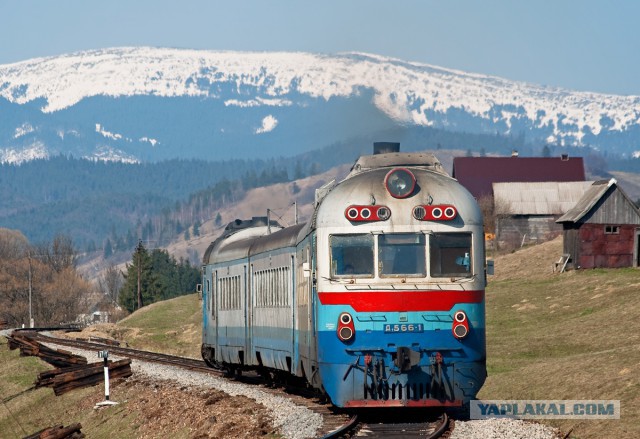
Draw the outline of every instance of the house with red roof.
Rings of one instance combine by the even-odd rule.
[[[582,157],[570,157],[565,154],[559,157],[520,157],[514,152],[511,157],[454,157],[453,162],[452,176],[470,191],[477,200],[485,196],[493,196],[492,183],[527,182],[568,182],[585,181],[585,171]]]

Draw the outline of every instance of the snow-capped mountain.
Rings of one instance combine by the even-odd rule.
[[[338,54],[221,52],[150,48],[113,48],[0,65],[0,162],[14,162],[61,153],[101,160],[150,161],[174,157],[216,159],[262,157],[300,153],[357,136],[394,127],[428,126],[469,132],[523,135],[531,142],[592,146],[620,154],[633,155],[640,146],[640,97],[579,92],[536,85],[367,54],[356,53]]]

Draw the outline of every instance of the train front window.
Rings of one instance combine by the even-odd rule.
[[[430,275],[433,277],[468,277],[472,275],[471,258],[472,239],[470,233],[435,233],[430,236]]]
[[[334,235],[330,236],[331,255],[331,272],[332,276],[362,277],[373,277],[374,273],[374,236],[370,234],[350,234],[348,235]]]
[[[425,246],[425,235],[412,233],[399,233],[397,234],[389,234],[379,235],[378,246],[378,257],[379,273],[380,277],[400,276],[421,277],[426,277]]]

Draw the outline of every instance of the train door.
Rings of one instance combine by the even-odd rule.
[[[248,336],[249,340],[246,352],[246,358],[247,364],[257,364],[256,354],[255,337],[253,323],[255,320],[255,311],[254,307],[257,299],[254,298],[255,292],[254,265],[250,262],[248,272],[248,277],[247,298],[248,303],[246,309],[249,324],[248,327]]]
[[[213,346],[214,352],[218,352],[218,328],[217,309],[218,299],[217,295],[218,291],[217,285],[218,277],[218,273],[216,269],[212,274],[211,279],[211,309],[210,314],[211,322],[211,326],[213,330],[213,336],[211,342]]]
[[[290,335],[291,345],[289,346],[289,350],[291,353],[291,360],[295,359],[295,348],[296,344],[295,340],[296,328],[296,307],[297,305],[295,295],[296,278],[296,274],[295,253],[291,256],[290,265],[290,278],[286,281],[288,281],[290,286],[287,291],[289,295],[290,301],[290,311],[291,321],[290,319],[291,337]],[[290,364],[291,370],[292,372],[295,367],[295,364]]]
[[[310,304],[311,292],[311,283],[310,248],[309,239],[301,244],[298,252],[298,271],[299,275],[297,281],[296,290],[297,322],[296,320],[297,334],[296,342],[299,358],[299,363],[303,370],[297,374],[300,376],[305,375],[309,381],[312,375],[311,364],[311,351],[310,347],[311,331],[311,308]]]
[[[310,302],[311,304],[309,316],[309,322],[311,330],[310,345],[310,352],[312,376],[313,377],[312,384],[319,378],[317,372],[318,362],[317,341],[318,337],[317,326],[318,302],[317,297],[317,284],[316,277],[317,269],[316,265],[317,261],[317,254],[316,235],[315,233],[311,235],[310,256],[310,265],[311,269],[309,286]]]
[[[243,269],[244,311],[244,355],[243,362],[246,364],[251,364],[251,337],[252,329],[250,328],[252,319],[251,318],[252,303],[250,291],[250,280],[247,271],[247,265],[244,265]]]
[[[204,307],[203,343],[211,350],[208,353],[210,361],[217,361],[216,355],[218,354],[218,321],[217,317],[218,291],[218,274],[217,270],[212,270],[209,266],[205,272],[205,279],[203,291],[206,299],[206,303]]]
[[[202,344],[210,344],[212,336],[212,327],[213,323],[212,318],[212,293],[211,280],[212,276],[210,268],[205,266],[202,270],[202,298],[203,302],[202,315],[203,330],[202,331]]]

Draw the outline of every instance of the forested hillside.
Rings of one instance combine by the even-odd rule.
[[[512,136],[453,133],[437,129],[421,127],[380,131],[364,138],[352,139],[326,146],[322,149],[293,157],[264,160],[237,160],[214,162],[199,160],[172,160],[156,163],[133,164],[129,163],[94,161],[64,156],[35,160],[18,165],[0,163],[0,226],[22,231],[29,241],[36,243],[49,240],[58,233],[70,236],[79,252],[102,252],[107,257],[116,252],[133,250],[140,239],[156,247],[161,247],[182,234],[197,234],[200,223],[216,217],[225,204],[239,200],[247,189],[297,179],[316,174],[338,165],[353,162],[362,154],[371,154],[373,141],[399,141],[402,151],[432,150],[439,156],[447,157],[447,150],[456,150],[468,155],[498,154],[507,156],[515,148],[523,155],[558,155],[562,152],[585,156],[588,167],[597,168],[597,175],[606,172],[607,164],[603,157],[589,148],[567,148],[550,145],[540,146],[528,144],[524,135]]]
[[[117,247],[132,249],[140,238],[163,242],[200,220],[201,215],[210,215],[212,205],[248,188],[289,179],[288,163],[274,160],[211,162],[191,160],[174,160],[153,164],[106,163],[59,156],[44,160],[37,160],[19,165],[0,164],[0,224],[8,228],[21,230],[32,243],[48,240],[57,233],[72,235],[75,245],[81,250],[103,249],[109,239],[113,250]],[[292,169],[303,175],[310,171],[293,162]]]

